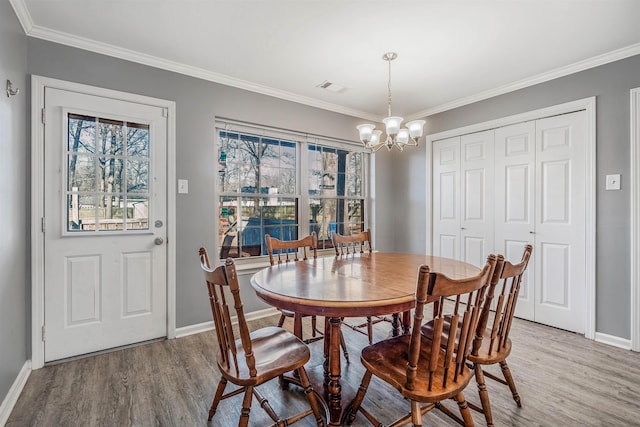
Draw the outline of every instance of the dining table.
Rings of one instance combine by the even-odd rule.
[[[251,284],[259,298],[275,307],[296,312],[294,334],[301,336],[301,315],[325,316],[324,363],[324,389],[330,415],[329,426],[340,426],[344,408],[341,382],[340,329],[343,318],[409,313],[415,304],[415,291],[419,267],[426,264],[432,271],[442,273],[454,279],[472,276],[481,271],[478,267],[462,261],[437,256],[405,253],[373,252],[314,258],[278,264],[263,269],[252,275]],[[403,334],[408,332],[408,316],[405,316]],[[396,323],[393,333],[398,333]]]

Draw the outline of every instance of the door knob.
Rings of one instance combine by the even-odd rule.
[[[156,239],[155,237],[154,244],[157,245],[161,245],[165,242],[164,241],[161,237],[157,237]]]

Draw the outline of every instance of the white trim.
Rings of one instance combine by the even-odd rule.
[[[176,338],[180,338],[199,333],[215,330],[214,322],[211,321],[201,323],[178,328],[176,330]],[[278,314],[278,310],[274,307],[251,312],[245,315],[246,321],[251,321],[260,319]],[[237,316],[232,316],[232,323],[237,323]]]
[[[415,113],[408,116],[407,120],[411,120],[421,118],[467,105],[535,85],[593,68],[626,58],[636,55],[640,53],[640,43],[636,43],[616,50],[549,71],[498,87],[466,97],[460,98],[456,100]]]
[[[596,97],[590,97],[575,101],[475,124],[426,136],[426,170],[433,171],[432,158],[433,142],[439,140],[497,128],[514,124],[577,111],[585,110],[587,114],[587,139],[585,149],[586,214],[585,239],[586,250],[585,317],[585,337],[589,339],[595,339],[595,283],[596,273],[595,269],[596,261],[596,122]],[[432,253],[432,229],[433,225],[431,192],[432,188],[431,172],[428,172],[426,180],[427,205],[426,214],[426,231],[427,253]]]
[[[598,332],[599,333],[595,333],[595,341],[597,342],[606,344],[617,347],[627,350],[631,350],[631,341],[627,339],[622,338]]]
[[[35,25],[30,15],[24,0],[9,0],[26,35],[37,38],[157,68],[162,69],[197,78],[314,107],[372,121],[379,121],[381,116],[358,110],[273,88],[192,66],[81,37]],[[511,83],[467,97],[462,98],[408,115],[408,120],[420,118],[456,108],[524,88],[572,74],[639,54],[640,50],[640,42],[616,50]]]
[[[31,262],[32,282],[31,286],[32,298],[32,331],[31,336],[32,348],[31,369],[38,369],[44,366],[44,348],[41,335],[44,322],[44,237],[41,231],[41,219],[44,213],[44,194],[43,183],[44,157],[43,153],[44,127],[39,117],[44,106],[44,87],[49,87],[160,107],[167,109],[167,221],[167,338],[174,338],[176,331],[175,323],[176,317],[176,193],[176,167],[175,163],[176,143],[176,104],[172,101],[132,94],[34,75],[31,82],[31,180],[31,241],[32,249]]]
[[[630,263],[631,295],[630,299],[631,305],[631,349],[634,351],[640,351],[640,173],[637,171],[640,166],[640,88],[636,88],[630,90],[630,112],[631,116],[630,123],[631,127],[630,132],[630,195],[631,215],[630,234],[631,238],[630,247]]]
[[[13,383],[4,399],[3,400],[0,405],[0,426],[4,426],[8,420],[11,413],[31,373],[31,361],[27,360],[24,364]]]

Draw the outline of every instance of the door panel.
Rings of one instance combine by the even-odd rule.
[[[461,259],[477,266],[482,266],[493,249],[494,243],[494,201],[493,197],[494,175],[494,130],[464,135],[460,138],[461,155],[460,168],[462,177],[461,188],[461,205],[462,212],[460,224],[460,233],[463,244]]]
[[[45,165],[44,232],[45,362],[165,336],[167,331],[166,318],[166,161],[167,124],[162,108],[45,87]]]
[[[526,244],[533,244],[535,235],[534,210],[535,139],[535,121],[502,127],[495,130],[495,205],[496,209],[495,222],[495,252],[503,254],[506,259],[514,263],[521,259]],[[532,267],[537,254],[534,249],[529,265],[522,281],[515,316],[534,321],[534,294],[533,290],[534,276]]]
[[[460,259],[460,189],[459,177],[460,163],[459,155],[460,151],[460,138],[456,137],[435,142],[433,147],[434,153],[434,182],[433,186],[434,190],[433,201],[435,220],[433,226],[433,255]]]
[[[536,232],[534,254],[538,253],[534,267],[536,276],[540,277],[536,291],[535,319],[543,323],[579,333],[585,333],[585,290],[586,228],[585,170],[586,112],[581,111],[543,119],[536,121],[536,155],[538,183],[536,190],[536,198],[541,202],[537,204]]]

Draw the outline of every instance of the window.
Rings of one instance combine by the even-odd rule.
[[[331,233],[350,234],[365,230],[367,198],[365,172],[367,168],[368,156],[358,145],[273,129],[268,129],[238,124],[220,123],[217,128],[218,144],[218,225],[219,258],[253,257],[267,255],[263,236],[268,233],[273,237],[284,240],[298,239],[316,231],[320,249],[331,248]]]
[[[71,113],[67,113],[66,186],[66,233],[98,233],[149,230],[148,218],[150,189],[150,134],[149,125]]]

